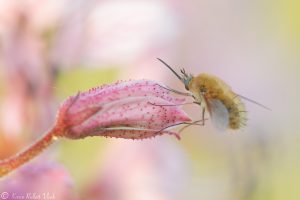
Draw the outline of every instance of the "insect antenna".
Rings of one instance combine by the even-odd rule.
[[[186,73],[184,68],[183,67],[180,71],[181,73],[185,75]]]

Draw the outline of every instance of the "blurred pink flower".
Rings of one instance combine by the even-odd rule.
[[[33,26],[31,13],[20,5],[16,4],[11,4],[6,12],[2,13],[2,22],[0,19],[0,28],[1,52],[0,63],[3,67],[5,91],[2,103],[0,106],[0,127],[7,136],[17,135],[28,131],[30,134],[39,133],[50,125],[50,119],[54,118],[52,107],[52,95],[53,75],[46,59],[45,46],[42,39],[37,31]]]
[[[67,200],[77,200],[78,198],[74,192],[73,181],[69,174],[64,167],[60,165],[53,162],[46,162],[38,159],[38,162],[34,162],[21,169],[17,172],[6,178],[1,182],[0,187],[2,195],[4,191],[8,196],[7,200],[24,199],[44,199]]]
[[[187,184],[190,180],[191,170],[186,155],[179,145],[167,138],[164,138],[159,140],[153,141],[146,140],[141,142],[127,141],[123,141],[117,140],[111,143],[109,147],[105,150],[104,158],[99,164],[97,174],[92,181],[88,184],[84,193],[85,197],[90,200],[147,200],[151,199],[160,200],[178,200],[185,199],[186,191],[189,191]]]
[[[142,139],[151,137],[165,133],[177,135],[176,133],[165,130],[170,127],[190,121],[190,119],[185,113],[177,104],[183,103],[186,99],[182,98],[177,98],[171,95],[170,92],[155,82],[146,80],[138,80],[136,81],[130,81],[120,82],[110,85],[106,85],[92,89],[86,92],[79,92],[76,96],[72,96],[64,102],[59,111],[56,128],[62,129],[57,136],[62,136],[73,139],[83,138],[87,136],[102,136],[126,138],[137,139]],[[164,105],[174,105],[172,106],[162,106]]]
[[[58,31],[55,35],[51,58],[54,63],[61,67],[67,68],[79,66],[90,67],[119,67],[127,69],[120,71],[120,77],[125,77],[137,79],[143,78],[152,79],[163,79],[164,73],[157,73],[159,68],[153,68],[154,60],[157,57],[172,57],[178,49],[174,48],[173,44],[178,39],[182,31],[179,27],[182,8],[178,0],[158,1],[144,1],[134,0],[112,1],[96,1],[98,0],[85,1],[79,0],[76,4],[69,8],[66,16],[62,18]],[[147,67],[147,73],[144,71]]]

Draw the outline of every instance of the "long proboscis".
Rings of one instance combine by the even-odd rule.
[[[162,63],[173,72],[180,81],[183,82],[183,79],[182,78],[174,69],[161,59],[160,58],[156,58]]]

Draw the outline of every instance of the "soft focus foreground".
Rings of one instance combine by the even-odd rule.
[[[62,199],[75,200],[79,199],[74,188],[73,181],[66,169],[60,165],[56,163],[43,160],[39,160],[29,164],[23,168],[18,171],[14,174],[1,182],[0,184],[2,192],[1,198],[13,200],[14,199]]]
[[[46,152],[41,165],[31,163],[22,169],[47,174],[58,169],[57,165],[47,164],[47,160],[54,160],[64,166],[62,174],[73,183],[67,191],[82,199],[88,195],[92,199],[116,199],[210,199],[214,200],[241,199],[254,200],[281,199],[298,200],[300,196],[298,189],[300,185],[299,130],[298,116],[299,110],[299,72],[300,28],[299,3],[290,0],[241,2],[229,0],[221,2],[204,0],[178,1],[174,0],[156,1],[92,1],[22,1],[0,1],[0,35],[1,39],[0,70],[1,113],[0,130],[0,158],[7,158],[30,144],[53,124],[59,103],[67,96],[105,83],[112,83],[119,79],[140,79],[145,78],[158,81],[182,91],[183,87],[169,71],[156,61],[156,57],[163,58],[177,70],[182,67],[195,75],[202,72],[211,73],[223,79],[238,93],[262,103],[273,109],[269,112],[246,102],[249,118],[248,124],[243,131],[232,133],[220,133],[213,129],[209,121],[204,128],[198,126],[185,129],[180,142],[171,137],[161,137],[146,141],[129,141],[121,139],[88,138],[84,140],[73,141],[65,140],[55,145]],[[26,178],[33,180],[34,176],[26,172],[17,171],[1,181],[4,185],[13,178],[17,195],[22,195],[29,191],[19,189]],[[64,188],[65,181],[53,176],[63,186],[50,189],[42,175],[35,179],[43,189],[31,192],[43,193],[45,190],[56,194],[56,199],[66,199],[61,192]],[[187,105],[186,110],[196,121],[202,117],[197,105]],[[0,185],[0,193],[14,191],[6,186]],[[36,168],[44,165],[48,166],[42,170]]]

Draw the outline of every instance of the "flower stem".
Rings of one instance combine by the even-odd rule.
[[[11,172],[20,166],[26,163],[30,160],[37,156],[39,154],[46,148],[52,144],[56,139],[57,129],[53,128],[42,137],[34,143],[28,148],[24,151],[16,155],[4,160],[0,160],[0,177],[4,176],[9,173]]]

